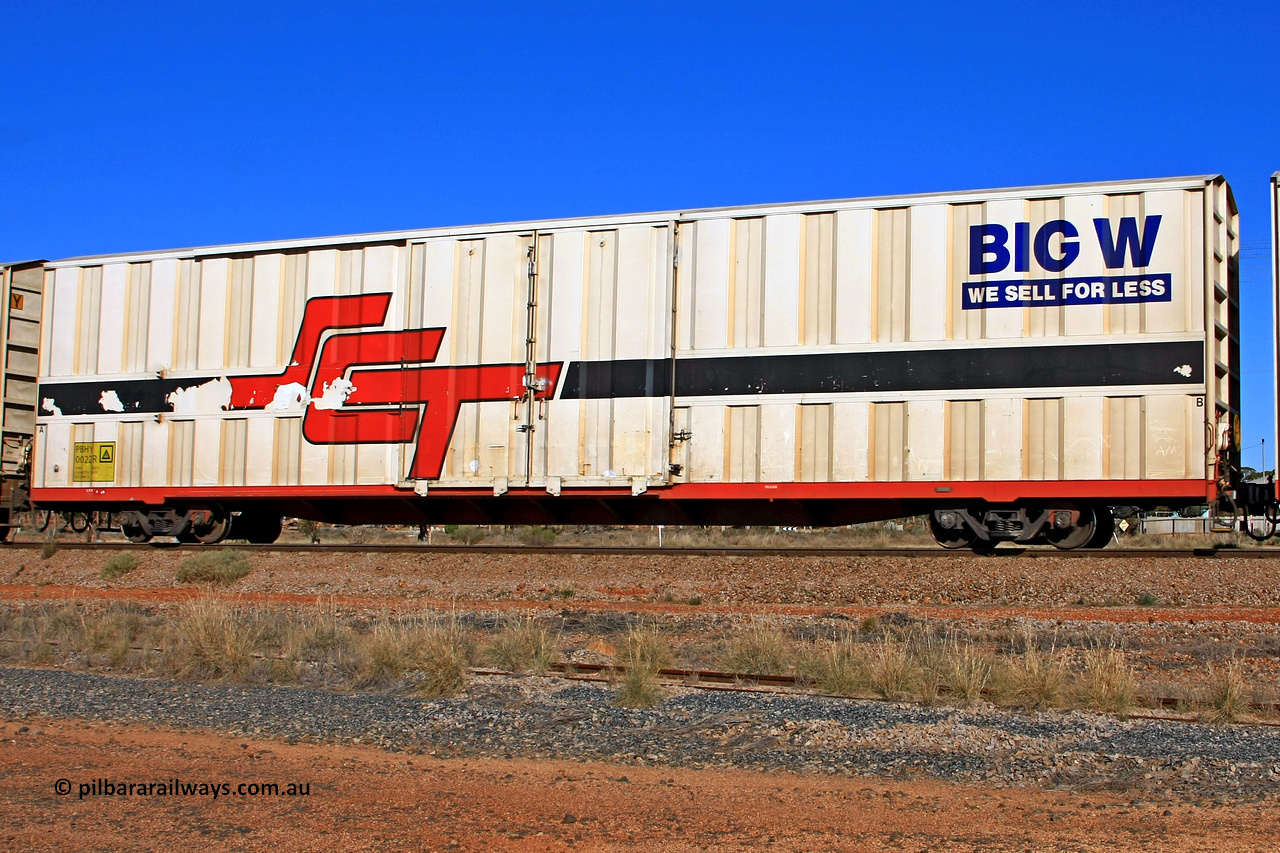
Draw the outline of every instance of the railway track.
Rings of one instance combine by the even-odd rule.
[[[794,675],[739,673],[710,670],[663,668],[655,673],[663,681],[701,689],[722,690],[740,692],[773,692],[778,690],[797,689],[809,692],[819,692],[805,679]],[[548,672],[562,677],[587,681],[607,682],[626,671],[626,666],[576,663],[571,664],[555,663],[549,667]],[[1185,701],[1174,697],[1153,695],[1141,695],[1136,698],[1138,707],[1147,706],[1163,710],[1177,709]],[[1192,716],[1171,716],[1166,714],[1138,712],[1127,715],[1144,718],[1180,722],[1197,722],[1199,718]],[[1280,711],[1280,702],[1254,702],[1249,703],[1249,710],[1267,713]],[[514,676],[518,674],[501,670],[485,669],[471,669],[472,674]],[[880,702],[897,701],[874,696],[859,696],[859,701]],[[1259,725],[1280,727],[1280,722],[1258,721]],[[990,688],[981,691],[986,699],[994,694]],[[852,698],[835,694],[819,694],[839,698]],[[939,693],[944,696],[950,695],[944,686]]]
[[[807,679],[793,675],[760,673],[743,673],[681,668],[661,668],[654,673],[662,682],[700,689],[743,693],[793,691],[864,702],[903,702],[871,695],[853,696],[823,693]],[[555,662],[547,668],[546,675],[579,681],[611,683],[628,669],[622,665]],[[1196,716],[1169,714],[1180,708],[1184,701],[1175,697],[1152,695],[1138,695],[1135,705],[1139,708],[1152,708],[1148,711],[1131,711],[1125,716],[1145,719],[1192,723],[1202,721]],[[487,667],[468,667],[467,671],[472,675],[506,678],[522,678],[529,674]],[[1251,712],[1273,713],[1280,710],[1280,702],[1250,701],[1247,706]],[[1253,720],[1252,725],[1280,728],[1280,722],[1268,720]],[[132,646],[135,651],[162,652],[159,648]],[[984,698],[990,699],[994,692],[987,687],[982,691]],[[57,641],[44,641],[44,645],[58,647]],[[0,638],[0,643],[11,644],[17,641]],[[941,696],[949,695],[948,689],[942,687]],[[269,657],[255,653],[252,657],[262,659]],[[276,661],[284,658],[270,657]]]
[[[937,547],[864,548],[860,547],[809,548],[717,547],[593,546],[560,545],[544,546],[514,545],[431,545],[412,543],[331,544],[279,543],[269,545],[225,544],[216,546],[178,543],[83,542],[55,541],[57,549],[99,551],[143,551],[166,550],[207,552],[212,549],[234,549],[252,553],[295,552],[342,554],[399,553],[505,555],[552,554],[605,556],[712,557],[902,557],[906,558],[977,557],[996,559],[1025,558],[1113,559],[1118,558],[1170,559],[1179,558],[1231,558],[1264,559],[1280,558],[1280,547],[1147,549],[1116,548],[1066,551],[1049,548],[1003,547],[978,555],[968,551],[951,551]],[[9,542],[0,547],[16,550],[42,550],[47,543],[41,541]]]
[[[663,682],[706,690],[719,690],[733,692],[776,692],[780,690],[795,690],[838,698],[855,698],[864,702],[888,702],[901,701],[869,695],[854,697],[822,693],[806,678],[788,674],[732,672],[684,668],[660,668],[654,674]],[[573,680],[610,683],[627,672],[627,667],[620,664],[602,664],[556,662],[549,665],[545,674]],[[1160,712],[1178,709],[1184,701],[1174,697],[1154,695],[1138,695],[1136,706],[1158,709],[1155,713],[1138,711],[1127,716],[1178,722],[1199,722],[1196,716],[1173,716]],[[507,678],[520,678],[528,674],[488,667],[468,667],[469,674]],[[1251,701],[1247,704],[1251,711],[1269,713],[1280,711],[1280,702]],[[130,647],[134,651],[160,653],[163,649],[135,645]],[[251,658],[283,661],[283,658],[254,653]],[[1257,720],[1256,725],[1280,727],[1280,722]],[[56,640],[43,640],[42,645],[59,647]],[[993,695],[992,689],[984,688],[982,692],[987,699]],[[0,637],[0,643],[13,644],[15,640]],[[941,695],[946,696],[950,693],[945,686],[941,688]]]

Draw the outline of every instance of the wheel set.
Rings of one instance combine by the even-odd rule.
[[[1085,504],[1059,504],[1049,508],[1009,507],[949,507],[936,509],[929,515],[929,528],[936,542],[947,550],[971,549],[976,553],[990,553],[1002,540],[1022,545],[1049,544],[1061,550],[1104,548],[1112,539],[1115,528],[1114,515],[1108,506]]]

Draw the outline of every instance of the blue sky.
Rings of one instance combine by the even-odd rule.
[[[1276,103],[1280,3],[941,3],[331,4],[309,3],[138,4],[10,3],[0,8],[0,26],[7,35],[0,71],[0,259],[10,260],[521,219],[1065,182],[1222,172],[1232,184],[1241,212],[1246,464],[1259,465],[1257,442],[1272,431],[1268,175],[1280,168],[1280,110]]]

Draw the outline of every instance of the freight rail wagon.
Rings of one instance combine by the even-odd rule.
[[[1236,463],[1239,386],[1236,208],[1225,180],[1212,176],[744,207],[400,232],[70,259],[46,264],[31,498],[42,507],[124,511],[124,531],[136,541],[160,535],[214,542],[228,535],[268,542],[279,533],[281,515],[338,522],[609,523],[832,525],[926,513],[941,544],[982,548],[1004,539],[1078,547],[1110,539],[1112,505],[1200,504],[1215,499],[1220,465]]]

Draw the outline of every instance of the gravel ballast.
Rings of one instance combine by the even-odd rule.
[[[549,677],[477,676],[461,698],[425,700],[390,695],[117,677],[50,669],[0,668],[0,711],[12,720],[35,716],[189,727],[251,737],[323,743],[354,743],[441,757],[550,758],[636,765],[710,767],[977,782],[999,785],[1133,792],[1134,798],[1191,802],[1275,802],[1280,774],[1280,728],[1206,725],[1152,720],[1125,720],[1083,712],[1022,713],[991,709],[968,710],[779,693],[716,691],[671,686],[656,710],[617,708],[608,685]]]

